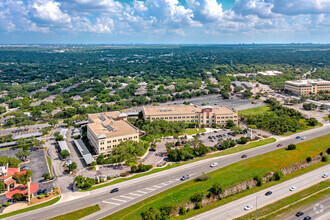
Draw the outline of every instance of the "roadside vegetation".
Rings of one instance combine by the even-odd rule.
[[[226,190],[228,188],[244,181],[253,179],[258,176],[261,177],[272,171],[277,171],[292,164],[301,162],[306,160],[306,156],[314,157],[327,150],[330,139],[330,135],[326,135],[315,140],[311,140],[297,144],[297,149],[292,151],[281,149],[242,161],[214,171],[208,174],[212,176],[205,181],[201,182],[193,180],[187,182],[179,185],[172,188],[172,198],[171,195],[171,190],[167,190],[125,209],[106,218],[107,219],[140,219],[143,213],[147,212],[151,207],[155,210],[159,210],[164,206],[172,207],[172,212],[174,207],[178,207],[191,201],[192,196],[202,193],[204,198],[208,192],[215,184],[220,184],[222,190]],[[195,210],[191,210],[187,215],[183,215],[182,218],[186,218],[207,210],[210,208],[223,204],[223,200],[228,202],[234,196],[230,196],[228,200],[224,197],[220,202],[216,202],[211,205],[204,208],[202,206]],[[261,187],[269,186],[280,181],[271,181],[270,183],[265,184]],[[282,180],[295,175],[293,173],[283,177]],[[304,171],[300,170],[294,173],[304,173]],[[326,163],[319,163],[316,167]],[[234,195],[243,195],[244,193],[241,193]],[[310,170],[306,167],[305,171]],[[197,202],[194,202],[198,207]]]
[[[88,207],[72,212],[59,216],[49,219],[50,220],[77,220],[89,215],[96,212],[100,210],[100,209],[99,205],[96,205]]]

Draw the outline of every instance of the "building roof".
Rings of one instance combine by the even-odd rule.
[[[89,117],[91,123],[87,125],[99,139],[102,138],[109,138],[123,136],[128,135],[134,133],[139,133],[139,129],[138,129],[125,120],[117,120],[118,115],[124,114],[118,111],[114,112],[110,112],[95,114],[90,114]]]
[[[328,81],[321,79],[306,79],[308,80],[304,80],[288,81],[284,82],[287,83],[298,85],[302,85],[315,84],[319,84],[330,83],[330,81]]]
[[[81,139],[77,139],[75,140],[74,141],[74,142],[86,163],[87,164],[89,164],[93,162],[94,161],[95,161],[93,157],[89,151],[86,146]]]
[[[31,133],[26,133],[15,135],[13,137],[14,140],[18,140],[20,138],[37,137],[43,136],[42,135],[42,133],[40,132],[35,132]]]
[[[68,130],[69,129],[61,129],[60,133],[61,137],[62,135],[65,140]]]
[[[200,113],[202,109],[208,108],[212,108],[212,112],[218,114],[230,114],[234,112],[230,109],[224,106],[213,106],[215,107],[207,106],[203,106],[199,107],[195,105],[190,105],[176,106],[172,105],[170,106],[144,106],[143,109],[145,115],[164,115],[189,114]]]
[[[71,155],[71,152],[66,142],[67,141],[58,141],[58,144],[61,150],[62,151],[63,150],[67,150]]]

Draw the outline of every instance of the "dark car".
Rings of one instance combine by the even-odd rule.
[[[303,220],[311,220],[312,218],[310,216],[306,216]]]
[[[277,147],[281,147],[282,145],[283,144],[278,144]]]
[[[156,151],[156,148],[149,148],[149,151]]]
[[[300,136],[296,136],[296,139],[300,139],[301,137]]]
[[[114,193],[119,191],[119,188],[115,188],[111,190],[110,193]]]
[[[299,210],[296,214],[297,217],[299,217],[303,215],[304,213],[300,211]]]
[[[242,158],[246,158],[247,156],[248,155],[244,154],[240,157]]]
[[[272,191],[269,191],[264,194],[267,196],[268,196],[272,194]]]
[[[183,181],[189,179],[189,175],[185,175],[181,177],[180,180]]]
[[[45,193],[43,194],[47,193],[47,189],[46,188],[42,190],[42,193]]]
[[[38,195],[42,194],[42,190],[40,188],[37,192]]]

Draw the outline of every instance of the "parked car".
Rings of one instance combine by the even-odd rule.
[[[303,220],[311,220],[312,218],[310,216],[306,216]]]
[[[110,193],[114,193],[119,191],[119,188],[115,188],[111,190]]]
[[[26,166],[24,166],[20,169],[24,170],[28,170],[28,167]]]
[[[156,151],[156,148],[149,148],[149,151]]]
[[[300,139],[301,137],[300,136],[296,136],[296,139]]]
[[[42,194],[42,190],[40,188],[37,192],[37,196],[38,195]]]
[[[327,172],[326,174],[325,172],[322,176],[322,178],[327,178],[328,176]]]
[[[292,191],[296,190],[296,187],[292,186],[291,188],[290,186],[290,191]]]
[[[282,144],[278,144],[277,147],[279,147],[284,146]]]
[[[240,157],[242,158],[246,158],[247,156],[248,155],[244,154]]]
[[[47,193],[47,189],[46,188],[42,190],[42,192],[43,194]]]
[[[219,164],[216,162],[215,162],[211,164],[210,167],[215,167]]]
[[[269,191],[264,194],[267,196],[268,196],[272,194],[272,191]]]
[[[189,179],[189,175],[186,175],[182,176],[180,180],[183,181]]]
[[[300,211],[298,211],[295,216],[298,217],[302,216],[304,213]]]
[[[245,207],[244,210],[249,210],[253,208],[253,206],[251,205],[249,205]]]

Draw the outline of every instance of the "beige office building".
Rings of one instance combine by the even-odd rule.
[[[200,126],[204,124],[206,127],[210,127],[213,124],[217,124],[223,126],[225,126],[228,120],[232,120],[236,125],[238,122],[238,113],[224,106],[217,106],[213,107],[209,106],[201,106],[199,107],[195,105],[175,106],[143,106],[143,113],[144,119],[152,121],[157,119],[161,119],[172,122],[177,121],[182,121],[186,123],[196,123]]]
[[[88,119],[89,123],[87,125],[87,136],[91,144],[95,149],[98,154],[105,153],[111,153],[114,147],[118,145],[122,142],[128,140],[139,141],[139,129],[134,126],[127,121],[127,114],[116,111],[114,112],[109,112],[105,113],[93,114],[88,115]]]
[[[315,79],[313,80],[309,79],[307,80],[287,81],[285,83],[285,90],[295,95],[302,96],[308,96],[312,94],[316,94],[320,91],[322,90],[325,91],[330,91],[330,81],[328,81],[320,79]]]

